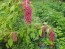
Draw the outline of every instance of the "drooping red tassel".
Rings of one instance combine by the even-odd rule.
[[[27,24],[31,24],[32,19],[31,14],[32,14],[32,10],[30,6],[30,1],[28,0],[23,0],[22,4],[22,8],[24,17],[24,22]]]
[[[50,34],[49,35],[49,40],[52,42],[54,42],[54,31],[51,29],[49,29]]]
[[[12,32],[12,37],[11,37],[14,42],[17,42],[17,37],[15,32]]]
[[[49,37],[49,39],[52,43],[48,46],[50,46],[50,49],[54,49],[54,43],[53,45],[54,39],[54,35],[55,37],[54,31],[51,29],[49,29],[49,34],[50,32]]]
[[[30,24],[32,20],[31,16],[32,12],[31,14],[32,11],[29,5],[28,7],[27,5],[24,17],[24,21],[28,24]]]

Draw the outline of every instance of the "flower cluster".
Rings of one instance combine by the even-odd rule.
[[[49,40],[52,42],[54,42],[54,33],[52,29],[49,29],[50,34],[49,35]]]
[[[17,37],[15,32],[13,32],[11,33],[11,37],[13,41],[13,42],[17,42]]]
[[[31,24],[32,18],[31,19],[32,10],[30,6],[30,1],[28,0],[23,0],[22,4],[22,8],[24,17],[24,22],[27,24]]]

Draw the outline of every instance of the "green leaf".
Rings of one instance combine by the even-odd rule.
[[[33,38],[35,38],[35,33],[31,33],[31,38],[35,39]]]
[[[13,40],[11,39],[8,40],[8,45],[11,47],[13,44]]]
[[[39,34],[41,37],[42,31],[42,29],[39,30]]]
[[[8,42],[7,44],[6,42],[6,47],[9,48]]]
[[[10,11],[14,11],[15,7],[15,5],[13,5],[10,9]]]

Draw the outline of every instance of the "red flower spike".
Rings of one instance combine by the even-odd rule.
[[[12,40],[15,42],[17,42],[17,37],[15,32],[13,32],[12,35]]]
[[[31,14],[32,11],[30,7],[28,7],[30,6],[26,7],[25,16],[24,14],[24,19],[25,23],[30,24],[32,19],[31,16],[32,12]]]
[[[31,24],[32,18],[31,19],[32,10],[29,4],[30,4],[30,1],[28,0],[23,0],[22,6],[24,18],[24,22],[27,24]]]
[[[50,34],[49,35],[49,40],[52,42],[54,42],[54,33],[52,29],[49,29]]]

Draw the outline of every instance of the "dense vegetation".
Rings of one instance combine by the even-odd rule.
[[[40,0],[42,1],[38,0],[40,1],[36,0],[31,0],[31,4],[30,5],[32,9],[32,23],[30,25],[26,25],[24,22],[22,8],[21,4],[21,0],[17,2],[13,0],[0,0],[0,49],[40,49],[40,44],[38,43],[42,42],[44,44],[44,48],[47,49],[49,49],[50,42],[49,41],[47,38],[45,39],[40,38],[42,32],[41,27],[45,25],[44,24],[48,25],[49,27],[53,29],[55,34],[54,49],[64,49],[65,47],[65,2],[57,0],[58,1],[54,0]],[[15,39],[14,37],[15,40],[12,40],[13,33],[15,35]]]

